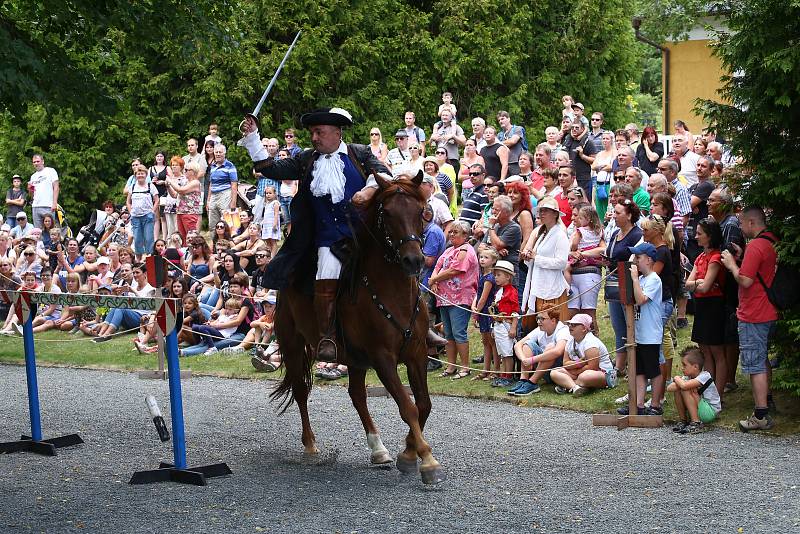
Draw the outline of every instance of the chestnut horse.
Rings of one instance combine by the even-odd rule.
[[[427,383],[427,353],[425,341],[428,325],[427,311],[416,277],[425,265],[421,248],[423,228],[422,213],[426,203],[419,189],[422,173],[413,179],[388,180],[376,174],[379,188],[359,219],[353,221],[358,249],[354,276],[357,283],[352,294],[343,294],[344,280],[340,280],[336,311],[338,327],[338,359],[349,367],[349,394],[364,426],[373,464],[391,463],[392,459],[382,442],[377,428],[368,411],[365,379],[367,368],[372,367],[398,405],[400,414],[409,427],[404,450],[398,454],[396,465],[401,472],[414,473],[419,469],[423,483],[434,484],[445,480],[445,473],[423,436],[423,429],[432,408]],[[302,293],[291,282],[279,295],[275,317],[275,330],[284,360],[285,376],[270,397],[282,399],[283,411],[293,402],[297,403],[301,415],[304,452],[309,455],[319,454],[308,416],[307,400],[312,386],[311,368],[314,355],[311,347],[316,347],[319,339],[312,297]],[[403,386],[397,372],[397,363],[405,363],[414,399],[413,403]]]

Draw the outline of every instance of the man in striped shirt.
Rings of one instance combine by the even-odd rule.
[[[488,198],[485,193],[485,188],[484,181],[486,177],[484,166],[480,164],[472,164],[469,169],[469,176],[474,186],[473,190],[464,200],[459,220],[467,222],[471,226],[482,217],[483,211],[488,202]]]
[[[214,147],[214,160],[209,169],[209,197],[208,202],[209,228],[213,229],[222,218],[224,210],[235,210],[238,194],[238,176],[236,168],[233,163],[226,159],[226,146],[218,142]]]

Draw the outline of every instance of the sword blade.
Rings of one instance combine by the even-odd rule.
[[[257,117],[270,92],[280,73],[285,63],[292,51],[302,31],[303,30],[299,30],[290,46],[284,56],[265,91],[254,109],[252,115]]]

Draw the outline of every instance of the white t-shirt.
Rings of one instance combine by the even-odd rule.
[[[532,341],[539,345],[542,349],[546,349],[548,345],[554,345],[561,341],[568,341],[571,339],[568,327],[563,323],[559,321],[552,335],[548,335],[545,331],[538,327],[529,333],[522,341],[526,343]]]
[[[55,277],[48,293],[55,294],[61,294],[62,292],[56,281]],[[60,318],[63,306],[61,305],[56,305],[52,314],[52,316]],[[43,286],[39,288],[41,291],[45,291]]]
[[[709,384],[702,393],[702,398],[704,398],[714,410],[717,414],[722,410],[721,401],[718,390],[710,373],[704,370],[694,379],[697,380],[701,383],[701,389],[704,385]],[[683,377],[687,380],[692,380],[687,377]]]
[[[433,212],[433,222],[439,226],[443,230],[448,223],[454,220],[448,206],[441,200],[433,196],[427,200]]]
[[[137,181],[130,190],[131,204],[131,217],[139,217],[153,213],[154,197],[158,197],[158,192],[155,186],[151,184],[140,186]]]
[[[609,372],[613,370],[613,366],[607,349],[600,339],[590,332],[588,332],[582,341],[578,343],[574,338],[570,337],[567,343],[566,351],[570,360],[577,361],[582,358],[586,358],[586,351],[592,348],[597,348],[599,351],[599,366],[602,371]]]
[[[686,179],[689,185],[697,183],[698,181],[696,165],[700,158],[698,154],[690,150],[688,150],[680,159],[680,163],[681,169],[679,174],[683,175]],[[643,188],[645,185],[643,182]]]
[[[53,187],[55,183],[59,181],[57,173],[52,167],[44,167],[42,171],[38,171],[31,175],[29,183],[35,187],[32,204],[32,207],[41,207],[52,208],[53,204]]]

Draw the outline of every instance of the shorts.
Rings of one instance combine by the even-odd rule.
[[[583,310],[596,309],[600,289],[601,273],[594,273],[576,274],[572,275],[571,289],[572,293],[568,305],[569,309],[578,309]]]
[[[492,329],[497,350],[498,353],[501,358],[508,358],[513,356],[513,347],[515,342],[514,338],[510,337],[509,336],[511,325],[510,321],[496,321]]]
[[[710,423],[716,419],[717,413],[705,398],[700,398],[698,406],[698,415],[701,421],[705,424]]]
[[[452,305],[448,305],[439,307],[443,325],[444,333],[444,337],[448,340],[454,341],[457,343],[468,343],[467,329],[471,312],[466,306],[460,307]]]
[[[477,320],[480,333],[488,333],[492,332],[492,318],[486,315],[478,315]]]
[[[46,315],[42,317],[45,321],[55,321],[59,320],[61,316],[61,312],[55,312],[54,314],[50,315]]]
[[[660,376],[659,356],[661,344],[636,344],[636,375],[644,375],[646,378],[651,379]]]
[[[769,333],[775,321],[770,321],[762,323],[750,323],[739,320],[738,327],[740,354],[740,360],[742,372],[749,375],[759,374],[767,372],[768,349]]]

